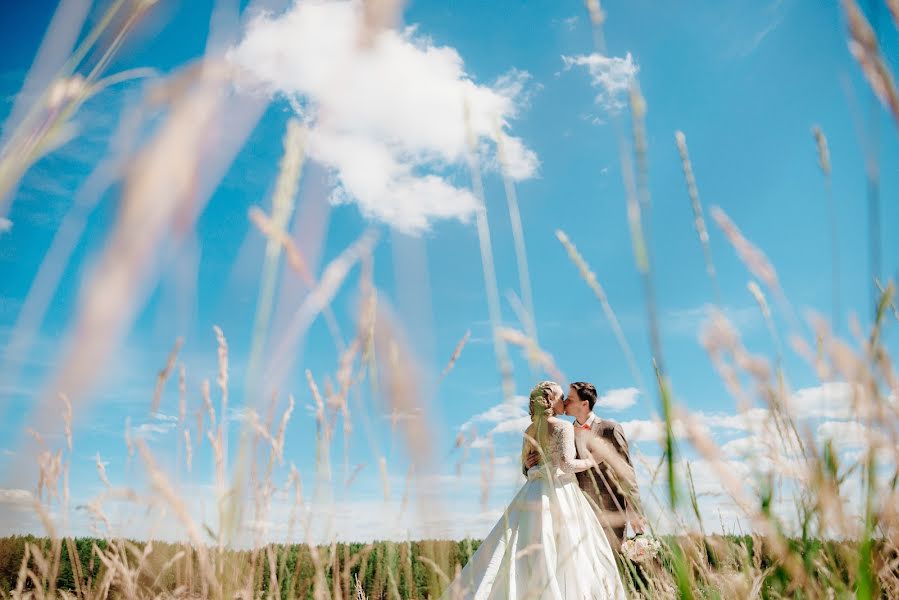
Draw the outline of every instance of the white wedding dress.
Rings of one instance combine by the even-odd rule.
[[[594,511],[578,485],[574,473],[590,468],[588,461],[575,459],[574,430],[570,422],[551,417],[547,421],[549,432],[545,452],[547,464],[531,468],[527,474],[528,479],[506,510],[504,514],[461,572],[442,595],[445,600],[495,600],[518,599],[551,600],[625,600],[624,589],[611,548]]]

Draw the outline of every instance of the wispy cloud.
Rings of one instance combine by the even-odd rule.
[[[633,59],[632,55],[628,52],[624,58],[618,57],[608,57],[598,53],[588,55],[570,56],[563,55],[562,59],[566,70],[576,66],[586,67],[590,73],[592,86],[600,90],[595,100],[598,105],[609,113],[615,114],[619,112],[625,107],[626,103],[624,99],[637,75],[639,68]]]
[[[152,416],[152,421],[145,422],[132,429],[132,433],[135,438],[140,438],[148,440],[153,440],[174,430],[177,426],[178,419],[177,417],[155,412]]]
[[[774,32],[779,28],[784,21],[785,17],[786,9],[784,0],[774,0],[762,12],[766,21],[748,40],[741,36],[738,38],[737,45],[734,52],[739,58],[745,58],[757,51],[768,38]],[[745,25],[741,22],[739,27],[743,28]]]
[[[579,16],[575,15],[570,17],[562,19],[561,24],[565,29],[569,31],[573,31],[577,26],[580,20]]]
[[[709,303],[690,308],[669,310],[662,315],[661,326],[669,333],[677,335],[697,336],[703,324],[707,322],[713,310],[721,310],[725,316],[734,326],[738,330],[743,333],[749,332],[762,325],[762,317],[757,307],[753,306],[738,307],[734,306],[719,308]]]
[[[756,51],[760,47],[767,37],[779,27],[783,21],[783,15],[778,15],[773,21],[757,32],[747,44],[746,46],[739,51],[739,54],[742,58],[748,56]]]

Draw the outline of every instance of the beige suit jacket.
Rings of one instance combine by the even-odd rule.
[[[641,513],[635,472],[629,454],[629,448],[622,426],[614,421],[599,418],[592,414],[586,423],[587,429],[575,423],[576,450],[578,458],[586,458],[586,454],[590,453],[597,464],[595,468],[577,474],[578,483],[590,500],[600,518],[613,549],[618,549],[623,540],[626,526],[632,515],[637,515]]]

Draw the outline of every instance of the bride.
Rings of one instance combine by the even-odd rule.
[[[531,423],[524,435],[521,464],[534,446],[542,457],[542,464],[527,470],[527,481],[512,501],[501,518],[461,572],[442,595],[445,600],[468,599],[591,599],[624,600],[625,594],[612,551],[595,513],[580,489],[574,474],[592,467],[592,462],[575,458],[574,430],[572,424],[555,416],[563,414],[565,401],[562,389],[557,383],[548,381],[539,383],[530,394],[529,408]]]

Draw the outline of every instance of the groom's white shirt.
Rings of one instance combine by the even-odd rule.
[[[585,423],[579,423],[575,418],[574,426],[576,435],[575,436],[575,444],[578,457],[583,457],[588,455],[588,450],[585,444],[585,441],[590,439],[590,436],[579,435],[584,432],[583,427],[585,426],[592,428],[593,424],[600,419],[591,411]]]
[[[595,421],[599,419],[595,414],[591,411],[585,423],[579,423],[575,418],[575,427],[582,427],[585,425],[591,427]]]

